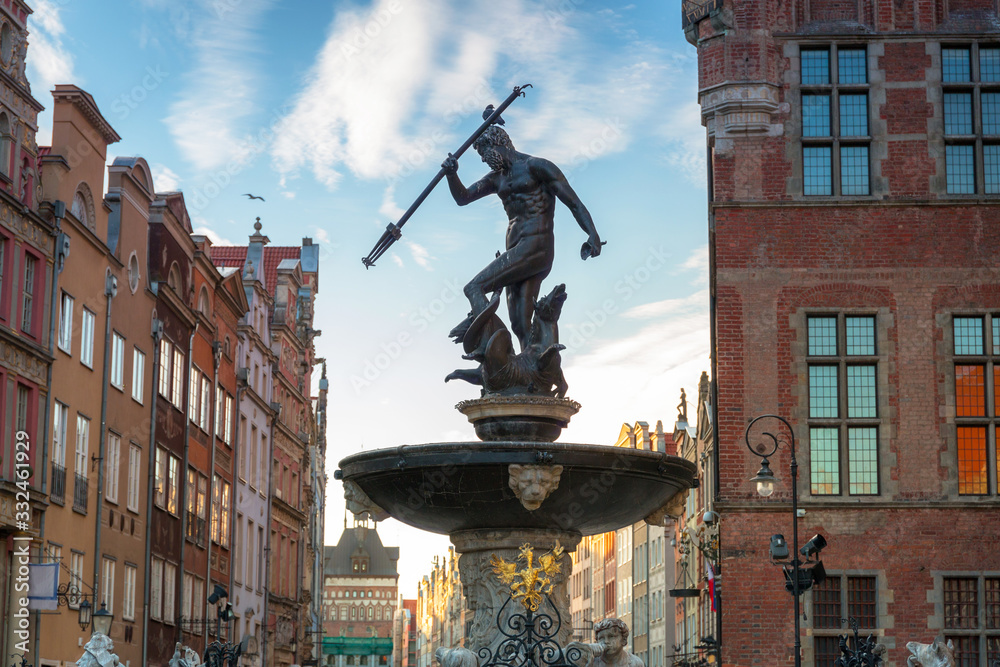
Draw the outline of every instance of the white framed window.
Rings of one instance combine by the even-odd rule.
[[[176,575],[177,571],[176,565],[168,562],[164,562],[163,587],[163,621],[166,623],[173,623],[175,619]]]
[[[241,416],[238,431],[238,441],[242,449],[238,458],[238,475],[240,479],[246,480],[246,468],[247,470],[246,460],[249,450],[247,446],[246,433],[246,427],[247,421],[245,416]]]
[[[255,543],[256,534],[254,522],[248,518],[247,533],[246,531],[247,545],[245,557],[246,559],[246,575],[245,584],[248,590],[253,590],[255,578],[255,570],[257,557],[256,552],[257,545]]]
[[[194,575],[186,572],[182,576],[182,593],[183,607],[181,610],[181,615],[184,620],[189,621],[193,618],[193,601]]]
[[[243,546],[243,514],[237,513],[234,538],[234,554],[235,558],[234,569],[234,581],[238,584],[242,584],[244,571],[245,553],[241,550]]]
[[[234,415],[234,398],[230,395],[226,394],[225,399],[224,422],[224,442],[228,445],[232,446],[232,426]]]
[[[202,377],[201,382],[201,415],[199,423],[200,428],[207,433],[210,432],[211,400],[211,381],[206,377]]]
[[[184,356],[181,350],[175,348],[173,351],[173,367],[171,391],[171,403],[183,411],[183,392],[184,370]]]
[[[121,437],[113,433],[108,433],[107,447],[105,454],[106,473],[105,499],[110,502],[118,504],[118,494],[121,450]]]
[[[156,620],[163,620],[163,581],[164,561],[153,556],[151,560],[150,583],[150,617]]]
[[[263,581],[265,572],[264,561],[263,561],[265,546],[264,530],[263,526],[258,526],[258,534],[257,547],[258,547],[256,568],[257,574],[257,586],[258,590],[263,590]]]
[[[198,377],[199,374],[192,367],[192,379],[189,383],[188,410],[188,418],[192,423],[199,424],[199,409],[201,405],[199,398],[199,393],[200,383]]]
[[[159,385],[158,390],[160,395],[169,400],[171,397],[171,372],[172,346],[170,342],[165,339],[160,340],[159,359],[160,368],[159,371]]]
[[[132,398],[142,405],[143,401],[145,363],[145,354],[136,347],[133,350],[132,388]]]
[[[249,445],[249,460],[248,464],[249,470],[249,486],[253,489],[257,489],[258,479],[258,448],[259,436],[257,426],[251,423],[251,435]]]
[[[222,424],[224,403],[223,402],[224,390],[220,387],[216,387],[215,405],[216,413],[215,411],[214,429],[215,435],[220,438],[223,438]]]
[[[95,329],[96,315],[91,311],[84,307],[81,314],[81,339],[80,362],[89,368],[93,369],[93,352]]]
[[[32,254],[25,253],[24,258],[24,279],[22,285],[22,307],[21,330],[29,335],[33,333],[34,305],[34,299],[36,287],[36,269],[38,261]]]
[[[167,489],[166,508],[168,512],[175,515],[179,515],[180,479],[180,459],[172,454],[169,458],[167,476]]]
[[[77,417],[76,440],[75,457],[75,474],[86,479],[88,471],[87,461],[89,449],[89,434],[90,420],[83,416],[78,414]]]
[[[59,348],[69,354],[72,354],[73,307],[74,305],[74,298],[65,292],[63,292],[61,302],[60,319],[58,343]]]
[[[124,568],[123,589],[122,612],[123,620],[134,620],[135,616],[135,604],[137,573],[137,569],[134,565],[125,564]]]
[[[52,462],[57,465],[65,467],[66,438],[67,438],[67,426],[69,418],[69,407],[57,401],[54,402],[53,427],[53,439]]]
[[[125,339],[116,332],[112,334],[112,340],[111,381],[112,385],[121,390],[124,386],[124,357]]]
[[[167,463],[168,453],[161,447],[156,447],[155,452],[155,478],[154,501],[155,505],[161,508],[166,508],[167,486]]]
[[[127,508],[131,512],[139,512],[139,502],[141,471],[141,449],[138,445],[130,444],[129,465]]]
[[[102,594],[102,601],[106,606],[108,613],[114,613],[115,562],[115,561],[105,556],[102,560],[102,578],[101,582]]]
[[[204,616],[203,612],[204,606],[204,590],[205,586],[204,582],[201,578],[195,577],[193,582],[192,593],[192,618],[196,620],[201,620]]]
[[[84,558],[84,554],[80,552],[74,551],[71,553],[70,566],[70,582],[71,588],[75,588],[75,590],[81,591],[85,590],[83,584]],[[79,608],[80,599],[72,595],[68,602],[68,606],[74,609]]]

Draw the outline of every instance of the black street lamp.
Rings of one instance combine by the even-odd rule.
[[[111,627],[115,616],[107,610],[105,602],[101,602],[101,609],[93,614],[93,621],[94,631],[98,633],[110,636]]]
[[[750,442],[750,434],[753,427],[758,421],[766,419],[778,419],[788,431],[789,437],[788,443],[790,454],[792,512],[793,516],[793,552],[791,586],[794,602],[794,663],[795,667],[801,667],[800,612],[800,602],[799,597],[802,591],[800,577],[800,562],[798,556],[797,462],[795,456],[795,441],[793,429],[785,419],[776,415],[764,415],[752,419],[745,432],[745,441],[748,449],[753,453],[762,457],[761,468],[751,481],[756,483],[758,493],[765,498],[773,494],[775,478],[769,466],[768,458],[777,452],[781,440],[772,433],[766,431],[761,434],[771,440],[770,445],[760,442],[753,447]],[[772,537],[772,556],[774,553],[775,539]],[[788,575],[786,570],[786,580]]]
[[[79,603],[78,612],[78,623],[80,626],[82,631],[86,632],[91,623],[93,612],[93,608],[89,600],[84,599]]]

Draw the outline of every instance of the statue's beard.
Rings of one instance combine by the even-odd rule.
[[[501,171],[505,167],[505,163],[501,154],[495,149],[487,149],[484,153],[482,157],[485,163],[494,171]]]

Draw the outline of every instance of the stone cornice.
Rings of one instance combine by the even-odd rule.
[[[65,101],[74,105],[81,113],[100,133],[103,139],[109,144],[119,142],[121,138],[106,119],[102,116],[93,98],[86,92],[72,85],[57,85],[52,93],[55,102]]]

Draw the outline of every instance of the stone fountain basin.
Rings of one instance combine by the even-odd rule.
[[[668,503],[677,493],[696,486],[696,465],[682,458],[655,452],[600,445],[492,441],[409,445],[358,453],[342,459],[335,477],[355,482],[375,504],[403,523],[432,533],[449,534],[465,530],[502,529],[553,529],[584,535],[604,533],[640,521]],[[558,486],[533,512],[525,508],[509,485],[509,465],[563,466]]]

